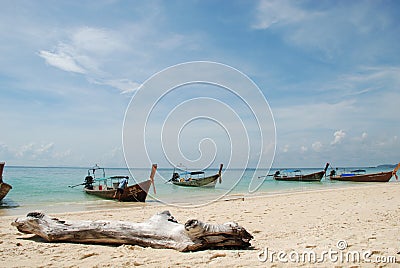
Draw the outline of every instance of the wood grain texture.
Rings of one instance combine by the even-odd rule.
[[[121,221],[106,221],[102,220],[94,221],[65,221],[49,217],[41,212],[30,212],[26,217],[17,219],[12,223],[21,233],[35,234],[50,242],[62,242],[60,241],[79,243],[108,244],[129,244],[155,248],[165,248],[174,249],[180,251],[192,251],[213,248],[247,248],[251,245],[250,240],[254,237],[235,222],[230,222],[223,224],[208,224],[195,219],[188,220],[185,224],[181,224],[176,221],[169,211],[165,211],[154,215],[147,221],[140,223],[136,223]]]

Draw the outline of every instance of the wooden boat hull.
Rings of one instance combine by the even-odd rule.
[[[147,180],[138,184],[132,185],[125,188],[123,193],[120,198],[121,203],[122,202],[145,202],[150,186],[152,182],[151,180]],[[113,188],[109,188],[101,190],[95,190],[97,189],[92,190],[90,189],[84,188],[85,192],[88,194],[94,195],[101,198],[106,199],[115,199],[114,196],[117,190]]]
[[[215,186],[220,175],[218,174],[215,175],[199,179],[193,179],[186,181],[185,180],[179,181],[172,181],[172,182],[174,185],[190,187],[215,187]]]
[[[279,176],[274,176],[274,179],[280,181],[299,181],[310,182],[321,181],[321,180],[325,173],[325,171],[321,171],[314,173],[305,175],[287,176],[283,176],[277,175]]]
[[[0,162],[0,201],[5,197],[12,188],[12,186],[8,184],[3,182],[2,177],[5,164],[5,162]]]
[[[0,183],[0,201],[5,197],[12,188],[12,186],[6,183]]]
[[[367,174],[348,176],[330,176],[331,181],[332,180],[343,181],[364,182],[388,182],[391,178],[394,172],[390,171],[388,172],[383,172],[379,173]]]

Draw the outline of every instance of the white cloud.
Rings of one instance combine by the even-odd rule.
[[[365,132],[363,132],[361,136],[361,140],[365,140],[368,136],[369,135]]]
[[[91,75],[97,75],[102,74],[101,66],[108,58],[113,56],[113,54],[120,53],[127,50],[124,40],[116,32],[99,28],[87,27],[80,27],[70,32],[65,42],[60,42],[57,46],[54,52],[43,50],[39,51],[39,56],[45,59],[47,63],[62,70],[67,71]]]
[[[354,141],[363,142],[363,143],[367,141],[368,137],[368,133],[364,131],[365,132],[362,132],[360,136],[357,136],[353,138]]]
[[[81,73],[82,74],[86,73],[85,69],[80,66],[79,65],[75,60],[73,55],[69,55],[62,51],[52,52],[51,52],[43,50],[38,53],[40,57],[44,58],[47,63],[62,70],[69,72]]]
[[[41,157],[50,157],[54,148],[54,143],[51,142],[46,144],[39,144],[39,145],[33,142],[30,143],[25,145],[24,145],[18,150],[17,150],[15,155],[20,158],[25,157],[32,159],[35,159]]]
[[[31,142],[23,145],[11,147],[5,144],[0,144],[0,159],[4,159],[12,165],[23,165],[27,164],[38,165],[46,165],[50,164],[63,165],[75,157],[73,154],[71,149],[61,150],[56,150],[56,146],[54,142],[47,142],[39,143],[35,142]]]
[[[198,44],[200,38],[195,35],[190,36],[174,33],[165,34],[152,28],[154,22],[145,21],[127,25],[124,25],[117,29],[111,29],[91,27],[82,27],[66,30],[64,40],[58,43],[53,51],[42,50],[37,54],[46,60],[48,64],[64,71],[84,74],[87,80],[92,83],[114,87],[121,91],[121,93],[129,93],[135,91],[141,84],[139,81],[147,78],[160,69],[153,69],[155,61],[157,66],[166,53],[179,49],[182,53],[186,50],[193,50],[194,44]],[[145,70],[152,64],[150,72]]]
[[[140,83],[134,82],[127,79],[121,79],[117,80],[108,80],[103,83],[113,86],[112,87],[118,88],[121,92],[121,94],[130,93],[131,93],[137,90],[141,85]]]
[[[97,78],[99,79],[93,78],[87,78],[90,83],[101,85],[105,85],[110,86],[119,90],[121,94],[125,94],[134,92],[139,89],[139,87],[143,84],[136,82],[132,81],[128,79],[103,79]]]
[[[38,153],[41,154],[50,152],[54,147],[54,143],[52,141],[51,143],[45,144],[40,145],[40,146],[37,150]]]
[[[343,130],[339,130],[334,133],[334,139],[331,143],[332,145],[339,144],[341,143],[344,138],[345,138],[346,134]]]

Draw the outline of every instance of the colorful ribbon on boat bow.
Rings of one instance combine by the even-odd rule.
[[[394,169],[392,173],[392,177],[394,175],[396,179],[397,181],[398,179],[398,177],[397,172],[400,167],[400,162]]]

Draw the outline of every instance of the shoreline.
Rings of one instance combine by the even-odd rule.
[[[67,212],[83,212],[98,211],[112,209],[135,207],[143,205],[152,206],[168,206],[176,208],[186,208],[184,209],[197,208],[207,206],[215,202],[221,202],[238,199],[248,199],[269,196],[276,196],[310,192],[327,191],[338,189],[343,189],[365,187],[372,187],[377,184],[373,183],[349,183],[333,185],[331,184],[326,188],[322,185],[317,185],[313,183],[306,183],[303,187],[299,187],[296,181],[296,187],[270,191],[263,190],[252,193],[231,193],[221,196],[214,194],[212,199],[210,199],[205,196],[198,197],[192,202],[186,202],[180,201],[167,203],[154,198],[150,193],[145,203],[127,202],[117,202],[114,200],[106,200],[99,198],[78,202],[61,202],[55,203],[33,204],[28,205],[4,207],[0,208],[0,217],[13,216],[24,216],[29,212],[35,210],[43,211],[47,213],[60,214]],[[395,181],[391,181],[386,184],[393,184],[398,183]]]
[[[145,203],[140,205],[92,211],[53,213],[45,213],[63,220],[119,220],[133,222],[144,222],[156,213],[167,210],[181,223],[193,218],[210,223],[236,222],[253,235],[252,248],[245,250],[206,250],[197,252],[181,253],[174,250],[145,248],[132,245],[117,246],[67,243],[47,243],[35,236],[20,233],[10,224],[17,216],[8,216],[0,217],[0,233],[2,240],[0,267],[102,267],[107,266],[122,267],[146,265],[152,267],[178,266],[183,267],[193,266],[240,267],[265,267],[276,266],[281,267],[304,266],[323,267],[336,265],[329,259],[318,265],[314,263],[279,263],[278,259],[261,262],[258,258],[267,247],[271,251],[295,252],[314,251],[318,254],[327,250],[338,250],[337,245],[338,241],[346,241],[347,248],[342,252],[353,251],[372,251],[372,257],[383,256],[395,256],[397,263],[387,265],[398,265],[400,261],[399,249],[400,239],[399,223],[400,219],[400,183],[387,183],[363,186],[309,191],[233,199],[226,201],[215,202],[210,205],[191,209],[164,205],[153,206]],[[374,263],[359,262],[364,267],[375,267]],[[339,267],[343,266],[347,267],[346,263],[338,263]],[[350,266],[357,266],[357,263],[350,263]]]
[[[170,204],[160,202],[155,200],[143,202],[117,202],[113,200],[101,200],[108,203],[106,204],[101,204],[100,209],[86,210],[64,210],[55,212],[51,212],[51,215],[69,215],[94,214],[111,211],[121,211],[141,208],[142,209],[148,209],[165,208],[182,210],[199,209],[216,204],[235,201],[260,201],[265,199],[280,198],[295,196],[320,194],[332,192],[336,192],[341,190],[348,191],[369,190],[378,188],[378,189],[390,187],[399,187],[400,192],[400,182],[388,182],[386,183],[368,183],[349,186],[345,186],[341,185],[337,187],[325,189],[313,189],[301,190],[297,189],[285,190],[270,192],[263,192],[256,194],[242,194],[238,193],[227,195],[217,200],[213,200],[206,204],[198,205],[187,203],[190,206],[183,206],[184,203]],[[0,221],[3,218],[12,218],[25,216],[25,214],[13,214],[11,215],[0,215]],[[99,208],[99,204],[91,204]],[[46,210],[42,212],[49,214]]]

